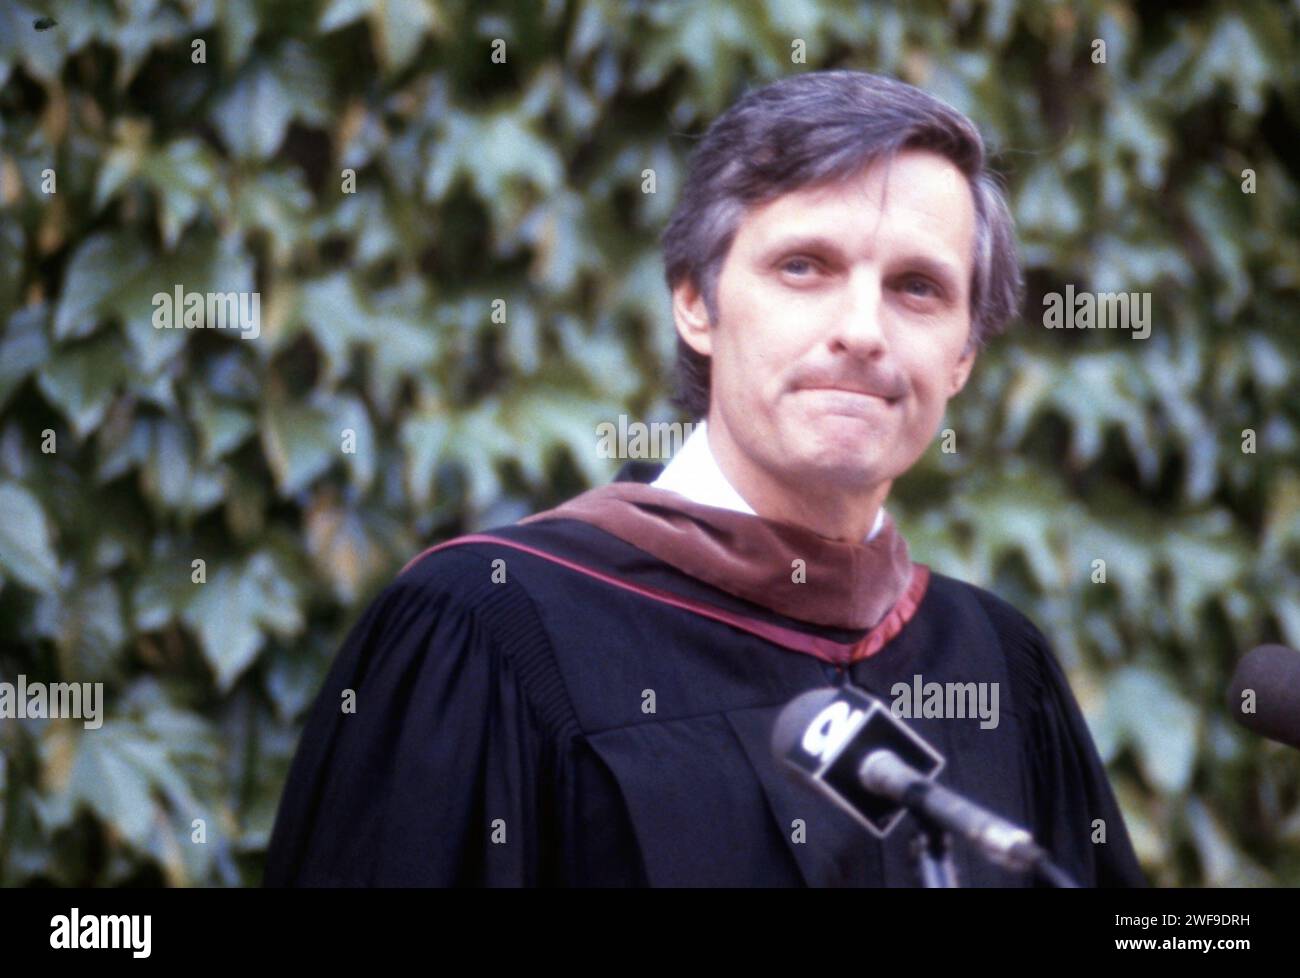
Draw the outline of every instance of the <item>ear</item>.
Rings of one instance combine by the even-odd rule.
[[[954,365],[950,380],[949,398],[953,397],[963,389],[969,379],[977,354],[977,348],[973,345]]]
[[[688,346],[697,353],[706,356],[711,355],[711,324],[702,295],[689,280],[683,280],[672,292],[672,307],[675,327],[679,335]]]

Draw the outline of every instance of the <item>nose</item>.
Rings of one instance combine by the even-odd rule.
[[[865,358],[875,355],[885,347],[884,325],[882,320],[883,306],[883,287],[879,273],[869,268],[857,268],[849,278],[840,315],[836,319],[836,327],[832,342],[849,354]]]

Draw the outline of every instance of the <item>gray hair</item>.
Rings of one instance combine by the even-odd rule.
[[[976,126],[955,108],[915,87],[893,79],[860,71],[835,70],[794,75],[749,92],[712,123],[691,155],[688,174],[679,201],[661,237],[668,290],[687,279],[702,295],[712,324],[718,321],[717,287],[723,264],[746,210],[796,190],[851,178],[879,159],[891,160],[903,149],[926,149],[950,160],[966,177],[974,199],[976,224],[970,300],[971,334],[966,351],[985,345],[1018,312],[1023,290],[1014,226],[998,176],[988,169],[984,145]],[[709,357],[696,353],[678,336],[674,403],[698,419],[707,415],[710,394]]]

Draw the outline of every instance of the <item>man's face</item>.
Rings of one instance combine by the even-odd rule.
[[[718,322],[710,325],[701,297],[687,284],[673,294],[678,331],[696,351],[711,357],[710,433],[721,462],[729,458],[737,472],[794,492],[846,492],[864,494],[902,474],[922,455],[941,422],[947,401],[965,385],[975,353],[963,354],[970,334],[969,295],[975,225],[974,203],[966,179],[950,161],[928,151],[904,151],[894,159],[886,186],[886,162],[878,162],[849,182],[792,192],[746,213],[725,261],[718,286]]]

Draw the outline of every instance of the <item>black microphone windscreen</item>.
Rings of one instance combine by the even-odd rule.
[[[1227,702],[1228,710],[1243,726],[1265,737],[1300,749],[1300,652],[1280,645],[1262,645],[1247,653],[1239,662],[1229,688]]]
[[[826,706],[835,699],[837,692],[833,687],[822,687],[807,691],[789,702],[782,710],[773,729],[771,746],[774,757],[782,766],[811,723]]]
[[[888,706],[869,692],[845,682],[839,686],[814,689],[800,695],[784,707],[774,724],[771,745],[776,762],[788,775],[809,784],[879,837],[885,837],[905,814],[902,800],[868,789],[862,782],[862,766],[868,754],[876,750],[888,750],[922,777],[935,777],[944,764],[944,758],[900,719],[893,716]]]

